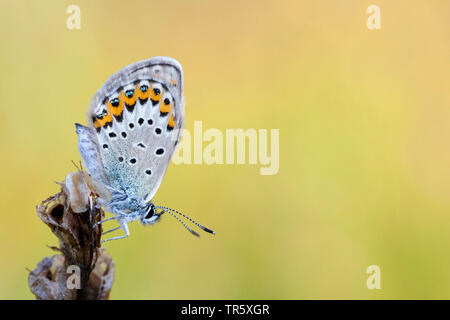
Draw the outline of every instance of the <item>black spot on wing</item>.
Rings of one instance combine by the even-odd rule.
[[[114,115],[115,119],[119,122],[122,122],[123,120],[123,111],[122,113],[118,115]]]
[[[136,103],[132,104],[134,105],[129,105],[125,103],[126,108],[128,112],[132,113],[134,109]]]

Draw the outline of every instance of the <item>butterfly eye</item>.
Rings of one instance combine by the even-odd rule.
[[[117,107],[119,104],[119,99],[117,98],[115,98],[110,101],[110,102],[113,107]]]
[[[140,90],[144,93],[148,90],[148,86],[146,85],[142,85],[140,88]]]
[[[125,93],[126,97],[129,98],[133,97],[134,93],[134,91],[132,88],[131,90],[127,90]]]
[[[152,206],[145,217],[145,219],[150,219],[155,213],[154,207]]]

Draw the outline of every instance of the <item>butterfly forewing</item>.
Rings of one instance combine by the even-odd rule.
[[[103,165],[106,178],[112,188],[125,191],[128,195],[148,200],[152,199],[162,181],[175,147],[180,137],[180,130],[183,125],[184,117],[183,75],[181,66],[176,60],[164,57],[156,57],[133,64],[121,70],[109,78],[99,91],[95,95],[91,101],[88,116],[90,128],[97,140],[98,151]]]

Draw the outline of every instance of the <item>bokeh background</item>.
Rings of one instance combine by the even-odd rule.
[[[85,114],[91,97],[111,74],[130,63],[160,54],[176,58],[184,66],[187,119],[186,128],[192,132],[194,120],[203,120],[203,128],[280,129],[280,171],[274,176],[260,176],[258,165],[171,165],[155,199],[160,203],[179,209],[217,231],[215,238],[204,233],[200,239],[191,236],[176,221],[167,216],[154,228],[131,224],[131,237],[107,245],[117,268],[111,299],[416,299],[450,299],[450,66],[450,2],[444,0],[423,2],[371,0],[311,1],[242,1],[238,0],[218,1],[0,1],[0,139],[1,143],[0,248],[0,299],[34,299],[27,285],[27,268],[34,269],[39,260],[54,253],[46,245],[57,245],[56,239],[36,215],[35,206],[60,189],[53,181],[60,181],[74,168],[70,160],[80,161],[73,122],[86,123]],[[366,289],[366,267],[375,264],[381,267],[381,290]],[[368,30],[366,8],[373,3],[381,7],[381,30]],[[68,30],[66,8],[73,3],[81,8],[81,30]]]

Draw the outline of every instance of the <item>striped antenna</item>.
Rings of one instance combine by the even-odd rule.
[[[170,213],[187,227],[184,223],[175,216],[172,213],[172,212],[178,214],[187,219],[193,223],[206,232],[210,233],[215,235],[215,232],[201,225],[192,219],[182,213],[178,211],[167,207],[161,206],[156,206],[156,208],[158,208]],[[190,230],[189,227],[188,230]]]
[[[181,220],[171,212],[170,211],[166,211],[163,209],[164,211],[163,212],[158,215],[160,215],[165,212],[169,213],[171,215],[176,219],[189,231],[194,235],[198,237],[199,237],[199,234],[194,231]]]

